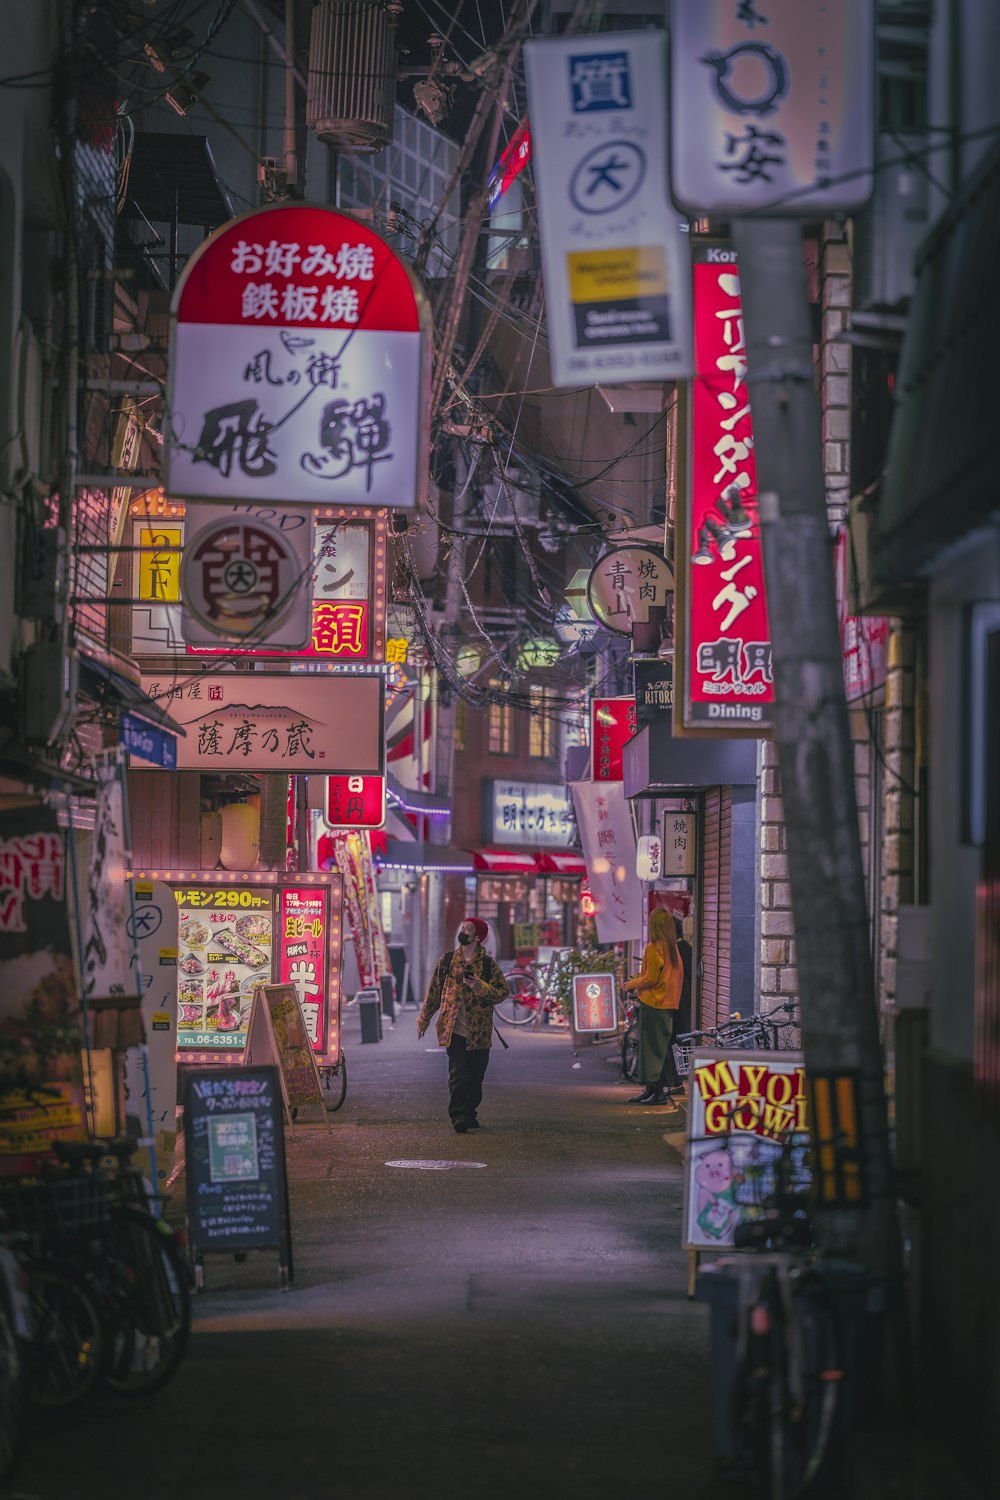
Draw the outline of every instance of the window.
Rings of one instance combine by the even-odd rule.
[[[514,753],[514,716],[512,707],[508,702],[501,701],[490,703],[488,713],[488,752],[495,754],[510,755]],[[488,683],[492,692],[505,691],[504,685],[495,678]]]
[[[529,756],[536,758],[546,758],[552,755],[555,749],[555,730],[554,707],[551,694],[542,685],[532,684],[530,688],[530,698],[531,710],[529,728]]]

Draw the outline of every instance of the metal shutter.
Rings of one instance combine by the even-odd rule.
[[[702,798],[702,842],[700,906],[700,938],[699,953],[702,969],[699,998],[699,1025],[711,1026],[728,1017],[730,1001],[731,900],[732,860],[731,842],[732,822],[732,800],[730,787],[707,789]]]

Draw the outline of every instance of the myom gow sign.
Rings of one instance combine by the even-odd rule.
[[[413,508],[420,502],[427,465],[428,435],[424,397],[429,371],[429,318],[425,302],[406,266],[385,241],[362,222],[322,206],[283,203],[237,218],[210,236],[189,261],[173,298],[164,459],[164,489],[175,497]]]

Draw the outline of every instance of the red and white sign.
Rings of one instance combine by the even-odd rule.
[[[326,890],[319,888],[284,888],[279,891],[279,907],[278,982],[295,984],[307,1031],[314,1050],[322,1053],[326,1041],[329,998],[327,979],[328,964],[327,959],[328,903]]]
[[[769,726],[768,706],[774,701],[772,653],[757,508],[757,486],[740,284],[734,250],[716,245],[693,245],[696,373],[693,383],[692,426],[690,558],[685,559],[688,580],[684,709],[684,726],[711,727],[730,735],[736,727],[763,733]]]
[[[248,515],[233,516],[228,508],[190,503],[186,518],[187,541],[181,560],[182,632],[188,645],[212,644],[219,648],[220,639],[242,643],[252,648],[263,643],[276,648],[301,648],[309,637],[311,620],[309,579],[311,529],[308,516],[297,512],[304,524],[297,530],[281,531],[272,525]]]
[[[327,777],[325,817],[327,822],[333,828],[360,829],[374,829],[382,827],[385,821],[386,803],[386,782],[383,776],[337,775]]]
[[[172,496],[327,504],[361,504],[411,509],[420,502],[427,465],[428,435],[425,394],[430,347],[426,303],[406,265],[383,239],[362,222],[323,206],[281,203],[240,217],[213,233],[189,260],[173,298],[163,485]]]
[[[591,699],[592,776],[594,781],[623,781],[623,752],[625,744],[636,732],[636,706],[634,696]]]
[[[502,153],[499,161],[492,174],[488,194],[488,205],[491,209],[494,205],[505,193],[531,160],[531,139],[529,123],[526,118],[521,123],[507,146]]]
[[[887,617],[850,615],[849,610],[849,530],[845,525],[837,534],[835,545],[835,577],[837,609],[841,640],[846,702],[854,702],[884,688],[886,680],[889,621]]]

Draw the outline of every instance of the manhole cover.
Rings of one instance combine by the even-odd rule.
[[[455,1168],[484,1169],[488,1164],[480,1162],[435,1160],[409,1160],[405,1159],[385,1162],[386,1167],[394,1168],[411,1169],[431,1171],[440,1171]]]

